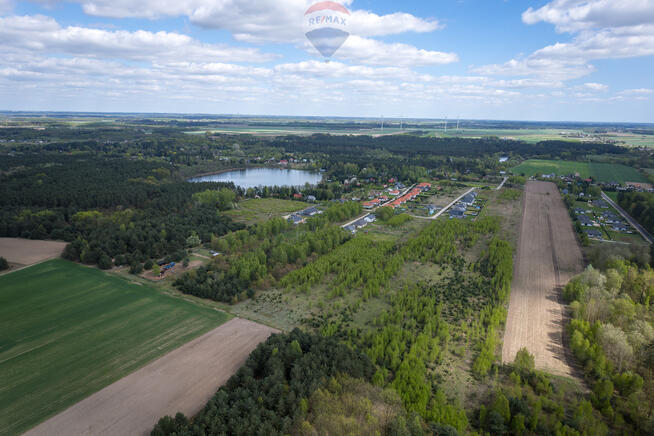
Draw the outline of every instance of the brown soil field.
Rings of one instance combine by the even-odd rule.
[[[67,243],[63,242],[36,240],[32,240],[17,238],[0,238],[0,257],[4,257],[9,262],[18,266],[25,266],[37,263],[53,258],[60,257]]]
[[[167,415],[174,416],[178,411],[190,416],[198,413],[215,393],[243,364],[253,349],[277,331],[269,327],[239,318],[234,318],[221,326],[175,350],[85,399],[26,433],[31,436],[68,435],[148,435],[160,417]]]
[[[570,355],[564,346],[564,328],[566,309],[562,301],[561,290],[572,277],[583,270],[584,262],[570,218],[556,186],[549,182],[528,181],[526,185],[523,201],[523,212],[514,270],[514,276],[502,353],[503,363],[513,362],[519,349],[525,347],[534,355],[536,368],[546,370],[554,375],[574,376]]]

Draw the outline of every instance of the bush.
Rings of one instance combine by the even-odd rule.
[[[143,271],[143,267],[140,263],[136,262],[132,262],[130,266],[129,271],[130,274],[135,274],[135,275],[140,273]]]
[[[111,268],[113,265],[111,258],[107,255],[103,254],[98,261],[98,267],[103,270],[107,270]]]
[[[531,373],[535,368],[535,363],[534,356],[524,347],[517,352],[514,362],[514,367],[523,376]]]
[[[0,257],[0,271],[9,269],[9,265],[7,260],[3,257]]]

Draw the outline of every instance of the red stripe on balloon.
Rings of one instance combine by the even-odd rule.
[[[350,15],[350,13],[347,8],[340,4],[330,1],[323,1],[325,2],[320,2],[313,5],[306,11],[305,15],[322,10],[328,9],[344,13]]]

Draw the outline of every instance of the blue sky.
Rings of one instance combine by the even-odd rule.
[[[328,63],[305,37],[304,11],[315,2],[308,0],[139,0],[77,0],[69,2],[54,0],[0,1],[0,110],[35,110],[297,115],[500,119],[533,120],[654,122],[654,0],[554,0],[550,1],[474,0],[405,1],[401,2],[361,0],[341,1],[350,11],[346,29],[351,35]]]

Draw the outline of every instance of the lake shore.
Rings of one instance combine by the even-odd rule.
[[[302,187],[307,184],[316,185],[321,182],[324,176],[322,173],[314,170],[289,167],[284,167],[253,166],[249,167],[236,169],[228,169],[212,172],[209,174],[196,176],[186,180],[191,183],[214,182],[230,182],[239,187],[245,189],[268,186],[268,187],[277,186]]]

